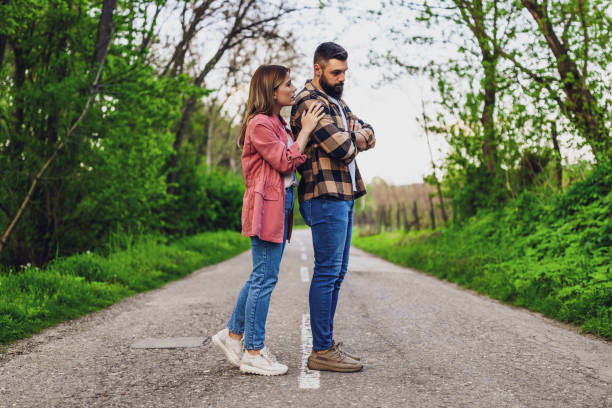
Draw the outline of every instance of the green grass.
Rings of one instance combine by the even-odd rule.
[[[484,211],[460,224],[454,224],[442,231],[414,233],[386,233],[370,236],[354,236],[354,245],[396,263],[421,270],[508,303],[540,312],[549,317],[577,325],[585,332],[593,333],[612,340],[612,172],[595,172],[592,177],[575,185],[566,193],[554,196],[542,194],[526,193],[500,210]]]
[[[204,233],[184,238],[168,244],[163,237],[145,236],[136,238],[119,235],[114,237],[106,251],[107,255],[95,253],[85,253],[55,260],[44,269],[25,267],[18,271],[10,270],[0,274],[0,344],[6,344],[28,336],[50,326],[109,306],[123,298],[139,292],[157,288],[170,281],[178,279],[199,268],[225,260],[250,248],[250,241],[236,232],[223,231]]]

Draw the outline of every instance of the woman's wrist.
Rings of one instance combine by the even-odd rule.
[[[302,127],[301,131],[305,133],[307,135],[311,133],[314,129],[314,127]]]

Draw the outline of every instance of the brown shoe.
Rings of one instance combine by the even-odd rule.
[[[359,361],[353,359],[342,353],[335,347],[323,353],[317,353],[313,351],[308,358],[307,365],[309,369],[314,370],[344,372],[354,372],[359,371],[363,368],[363,364]]]
[[[361,361],[360,357],[350,353],[345,350],[344,347],[343,343],[341,342],[336,343],[335,340],[332,340],[332,348],[336,348],[339,352],[357,361]]]

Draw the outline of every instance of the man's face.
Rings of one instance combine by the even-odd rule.
[[[335,59],[331,59],[323,64],[323,66],[315,63],[315,75],[320,76],[319,81],[320,84],[325,93],[334,98],[338,99],[342,96],[345,77],[345,74],[348,69],[347,61],[343,61]]]

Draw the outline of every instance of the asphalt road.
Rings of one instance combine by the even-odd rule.
[[[217,265],[207,267],[160,289],[128,298],[108,309],[63,324],[11,345],[0,357],[0,407],[12,407],[340,407],[612,407],[612,343],[579,334],[575,329],[521,309],[511,307],[418,272],[396,266],[353,248],[350,267],[341,292],[336,319],[336,338],[363,357],[365,369],[358,373],[310,372],[303,367],[303,357],[309,348],[307,281],[312,272],[312,249],[309,230],[298,230],[284,255],[279,282],[273,294],[268,318],[266,343],[290,371],[283,377],[246,376],[226,362],[209,338],[225,325],[239,290],[250,271],[250,252]],[[200,337],[200,347],[165,349],[139,349],[131,346],[146,338],[166,339]]]

